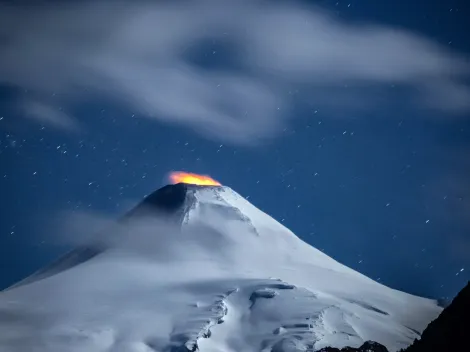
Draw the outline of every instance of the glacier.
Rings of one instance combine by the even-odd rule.
[[[220,352],[278,352],[315,351],[325,347],[358,347],[369,340],[381,343],[390,351],[397,351],[409,345],[442,310],[434,300],[414,296],[385,286],[343,265],[303,241],[288,229],[228,187],[178,184],[164,187],[155,192],[88,245],[76,249],[45,268],[0,293],[0,351],[63,352],[181,352],[185,351]]]

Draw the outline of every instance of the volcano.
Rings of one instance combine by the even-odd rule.
[[[327,347],[338,348],[376,345],[389,351],[397,351],[410,345],[442,310],[435,301],[415,296],[389,288],[343,265],[303,241],[292,232],[226,186],[199,186],[180,183],[163,187],[149,196],[89,245],[74,250],[42,270],[0,293],[0,351],[22,351],[53,352],[74,351],[101,352],[180,352],[185,351],[222,352],[275,352],[318,351]]]

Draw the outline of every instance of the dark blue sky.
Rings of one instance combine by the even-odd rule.
[[[165,175],[172,170],[183,170],[211,175],[249,199],[255,205],[287,226],[303,239],[343,263],[391,287],[427,297],[453,297],[470,278],[470,117],[468,112],[455,117],[446,112],[409,108],[405,102],[408,92],[406,88],[388,86],[375,88],[371,99],[387,97],[387,103],[372,111],[353,110],[334,113],[301,94],[303,88],[295,85],[283,87],[290,103],[290,121],[275,134],[253,145],[200,134],[195,129],[145,118],[143,113],[112,99],[94,96],[70,105],[68,111],[85,127],[68,132],[21,117],[15,102],[27,100],[32,91],[2,78],[0,84],[0,288],[4,288],[51,261],[66,249],[50,241],[51,221],[67,210],[107,213],[117,217],[141,198],[164,184]],[[470,43],[467,36],[469,11],[462,1],[340,1],[316,1],[338,20],[351,24],[369,22],[401,27],[418,33],[467,57],[470,52]],[[190,53],[194,62],[209,69],[230,63],[230,51],[215,41]]]

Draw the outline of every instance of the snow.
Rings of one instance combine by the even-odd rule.
[[[62,260],[0,294],[0,351],[62,352],[66,351],[111,352],[173,352],[199,349],[204,352],[299,351],[313,351],[326,346],[340,347],[359,347],[366,339],[383,343],[391,351],[396,351],[410,344],[441,310],[434,301],[410,295],[384,286],[341,264],[301,240],[286,228],[228,187],[191,187],[187,190],[183,217],[180,223],[155,211],[131,219],[110,229],[103,247],[77,250]]]

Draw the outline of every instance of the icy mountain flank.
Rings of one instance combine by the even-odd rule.
[[[341,264],[301,240],[291,232],[228,187],[200,186],[178,184],[165,187],[155,192],[122,219],[95,244],[74,251],[50,266],[0,294],[0,351],[76,352],[155,352],[200,351],[249,352],[253,351],[274,352],[316,351],[326,347],[358,347],[371,340],[381,343],[390,351],[396,351],[409,345],[441,311],[435,302],[388,288]]]

